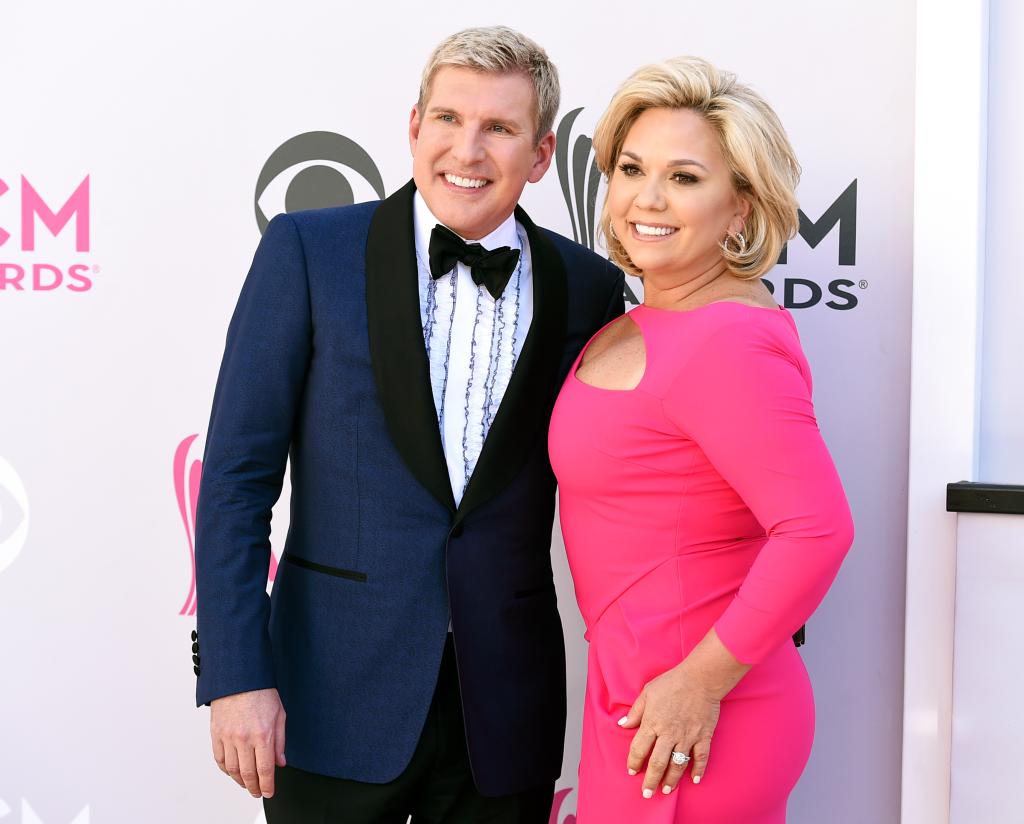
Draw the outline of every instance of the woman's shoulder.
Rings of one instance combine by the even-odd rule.
[[[649,365],[654,365],[659,376],[651,382],[664,392],[677,383],[700,382],[700,375],[715,377],[716,382],[727,373],[737,379],[741,375],[754,376],[764,365],[766,360],[784,359],[803,374],[808,372],[794,320],[788,310],[778,306],[772,307],[730,300],[715,301],[685,312],[644,307],[633,310],[644,333]]]
[[[729,299],[711,302],[688,310],[663,309],[642,305],[633,310],[638,321],[660,338],[667,337],[675,345],[685,340],[692,346],[712,338],[721,345],[774,339],[787,346],[799,343],[796,325],[789,311],[775,304],[770,305]]]

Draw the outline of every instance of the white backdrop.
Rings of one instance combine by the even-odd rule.
[[[196,711],[188,637],[191,628],[188,471],[199,459],[227,321],[258,238],[256,183],[272,153],[292,137],[321,130],[351,139],[372,157],[388,195],[411,175],[406,130],[422,64],[435,42],[458,28],[502,22],[524,31],[545,46],[562,71],[563,117],[579,108],[569,136],[588,135],[618,82],[644,61],[685,53],[703,55],[757,87],[778,110],[805,168],[799,197],[809,222],[771,278],[782,301],[788,278],[792,304],[812,303],[815,283],[824,296],[813,305],[793,309],[815,374],[817,411],[854,508],[857,542],[832,592],[810,624],[805,655],[817,694],[818,728],[812,760],[792,799],[790,820],[799,824],[889,824],[898,820],[900,756],[911,240],[914,12],[911,0],[700,4],[684,0],[632,9],[603,0],[562,4],[521,0],[500,17],[471,3],[446,3],[430,11],[407,0],[358,7],[322,2],[145,4],[99,0],[89,4],[8,0],[0,9],[3,126],[0,135],[0,621],[4,643],[0,685],[0,821],[10,824],[203,821],[248,824],[260,819],[259,804],[219,773],[210,758],[206,710]],[[558,824],[571,823],[586,650],[558,535],[552,548],[569,650],[571,709]],[[268,216],[303,198],[298,170],[327,166],[344,175],[356,200],[376,197],[343,148],[340,162],[308,152],[270,181],[258,204]],[[537,222],[572,237],[573,223],[555,167],[522,201]],[[844,219],[811,248],[829,221],[818,222],[835,203]],[[302,178],[322,191],[331,173],[315,168]],[[279,506],[273,545],[280,552],[285,512]],[[174,486],[181,479],[185,523]]]

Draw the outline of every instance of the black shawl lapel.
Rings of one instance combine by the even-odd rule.
[[[522,351],[458,510],[456,520],[462,520],[469,511],[501,491],[521,470],[537,437],[546,430],[550,414],[558,389],[558,371],[564,348],[568,309],[566,273],[561,256],[551,241],[542,234],[524,211],[517,207],[515,214],[517,221],[525,228],[530,247],[534,295],[533,320]]]
[[[366,292],[369,345],[378,393],[392,441],[416,479],[443,504],[454,512],[455,505],[441,439],[429,375],[429,363],[422,332],[413,219],[414,185],[412,181],[383,201],[374,214],[369,228],[366,251]]]

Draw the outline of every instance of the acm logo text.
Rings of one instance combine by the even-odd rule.
[[[49,203],[61,203],[60,199],[47,201],[34,185],[22,174],[16,191],[0,178],[0,294],[19,292],[50,293],[63,289],[73,293],[87,292],[93,288],[93,276],[101,269],[97,265],[83,261],[79,255],[90,252],[91,214],[90,176],[86,175],[59,207],[53,208]],[[63,240],[62,235],[70,235],[73,225],[73,258],[70,251],[71,240]],[[40,223],[47,233],[38,231]]]

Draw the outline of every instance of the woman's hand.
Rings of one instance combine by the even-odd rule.
[[[618,723],[626,729],[640,726],[630,746],[627,767],[631,775],[636,775],[647,761],[647,769],[643,784],[643,796],[650,798],[660,784],[664,793],[672,791],[686,770],[687,764],[679,765],[672,762],[673,750],[692,756],[690,766],[693,783],[699,783],[707,764],[712,736],[719,718],[720,701],[710,694],[686,672],[684,663],[657,677],[646,685],[627,715]]]
[[[618,724],[627,729],[638,728],[629,750],[626,769],[634,776],[648,763],[643,785],[643,796],[650,799],[660,784],[665,794],[673,790],[687,769],[687,764],[678,765],[671,760],[673,751],[691,756],[689,764],[693,784],[699,783],[705,772],[710,754],[712,736],[719,720],[721,700],[750,668],[731,655],[712,629],[683,662],[650,681],[643,689],[626,716]]]

